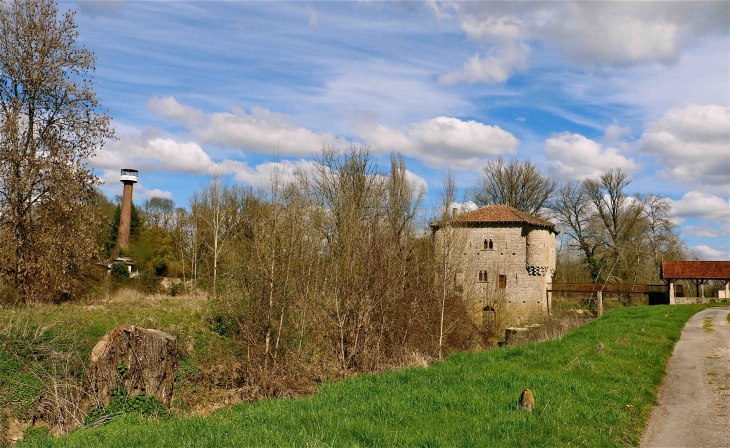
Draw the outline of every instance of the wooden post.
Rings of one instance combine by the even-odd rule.
[[[602,316],[603,312],[603,302],[602,291],[598,290],[600,291],[597,291],[597,317],[598,317]]]
[[[725,280],[725,300],[730,300],[730,280]]]
[[[669,280],[669,304],[676,304],[674,287],[674,282],[673,280]]]
[[[548,315],[551,316],[552,316],[552,291],[548,289],[547,292],[547,305]]]

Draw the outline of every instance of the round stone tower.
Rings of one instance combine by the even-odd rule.
[[[554,264],[551,259],[554,255],[554,238],[550,230],[541,228],[533,228],[527,233],[526,240],[526,266],[527,270],[530,275],[544,275],[552,268],[554,268]]]

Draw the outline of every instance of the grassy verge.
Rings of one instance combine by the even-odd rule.
[[[146,296],[130,291],[122,291],[110,299],[91,303],[69,303],[57,305],[40,305],[0,311],[0,413],[22,421],[30,421],[40,400],[53,399],[59,385],[75,384],[84,387],[85,368],[92,348],[102,336],[117,325],[123,323],[161,329],[177,337],[181,354],[173,406],[180,412],[198,406],[203,406],[209,398],[204,391],[199,390],[202,375],[213,366],[224,365],[234,347],[229,341],[212,332],[204,317],[205,300],[195,297]],[[41,416],[45,421],[49,416]]]
[[[656,392],[664,375],[666,364],[687,320],[705,305],[638,307],[618,309],[558,340],[478,353],[461,353],[426,368],[411,368],[375,376],[367,375],[324,387],[315,395],[303,398],[271,400],[234,406],[207,417],[189,417],[157,422],[131,414],[100,427],[75,432],[62,438],[52,439],[40,436],[26,442],[26,446],[148,446],[152,447],[305,445],[320,446],[404,445],[409,446],[610,446],[637,445],[656,398]],[[524,388],[532,388],[536,401],[535,412],[520,411],[516,400]]]

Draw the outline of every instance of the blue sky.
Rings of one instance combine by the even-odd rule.
[[[120,194],[119,168],[131,166],[140,170],[140,181],[135,190],[136,202],[155,195],[172,198],[183,207],[214,166],[242,184],[264,187],[274,166],[284,173],[299,167],[308,170],[324,144],[346,149],[352,142],[368,146],[384,168],[391,151],[401,151],[414,181],[423,185],[432,201],[447,167],[453,169],[462,188],[475,184],[485,161],[500,156],[532,160],[546,172],[565,180],[583,180],[615,167],[632,173],[631,192],[663,194],[671,199],[673,214],[689,247],[702,259],[730,259],[730,2],[355,2],[226,2],[64,1],[59,8],[78,10],[79,41],[97,55],[96,91],[115,122],[118,140],[107,144],[91,162],[109,195]]]

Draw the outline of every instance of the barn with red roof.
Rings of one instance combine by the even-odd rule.
[[[667,282],[669,286],[669,294],[670,304],[681,303],[689,303],[704,302],[704,285],[711,280],[723,281],[725,288],[720,297],[723,298],[730,298],[730,261],[663,261],[661,265],[661,278]],[[695,286],[696,297],[684,298],[683,293],[679,293],[678,288],[674,285],[680,280],[687,280],[692,282]]]

